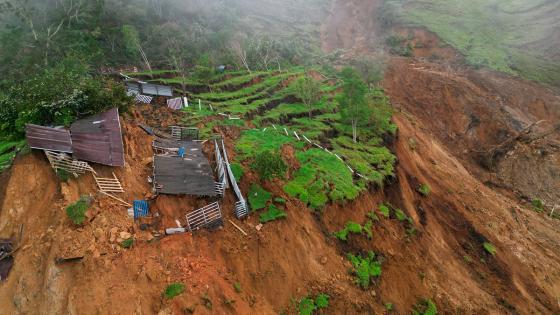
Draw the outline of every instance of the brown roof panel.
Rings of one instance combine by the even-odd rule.
[[[70,132],[66,129],[46,127],[32,124],[26,124],[26,137],[30,148],[48,150],[61,152],[72,153],[72,142]]]
[[[114,108],[106,112],[77,121],[71,125],[70,131],[73,145],[73,157],[77,159],[113,166],[124,166],[124,151],[118,109]]]

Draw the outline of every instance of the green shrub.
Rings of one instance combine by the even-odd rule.
[[[66,208],[66,212],[68,216],[74,224],[79,225],[80,225],[84,222],[86,218],[85,214],[89,207],[89,203],[90,201],[88,196],[82,196],[77,202],[71,205]]]
[[[231,163],[230,166],[232,172],[237,182],[241,181],[242,177],[244,173],[243,167],[239,164],[235,163]]]
[[[385,218],[389,218],[390,216],[390,207],[383,203],[382,202],[379,206],[379,210],[381,213]]]
[[[335,156],[323,150],[313,148],[303,152],[298,152],[296,156],[302,166],[294,175],[294,179],[284,186],[284,191],[292,197],[296,197],[314,209],[319,209],[325,205],[329,200],[335,201],[350,200],[354,200],[363,188],[354,184],[352,174],[344,164]]]
[[[533,207],[537,212],[541,212],[544,211],[544,204],[542,200],[540,199],[533,199],[531,202],[531,203]]]
[[[426,184],[421,184],[417,189],[417,190],[421,195],[425,197],[429,196],[429,195],[431,191],[430,187]]]
[[[400,209],[395,209],[394,212],[397,219],[402,222],[403,221],[404,221],[409,217]]]
[[[132,237],[128,239],[122,241],[120,245],[122,246],[120,247],[127,248],[125,249],[131,248],[134,242],[134,240]]]
[[[286,218],[287,216],[286,212],[285,212],[278,208],[274,205],[270,205],[267,211],[261,214],[260,217],[260,223],[264,223],[276,220],[280,218]]]
[[[368,212],[366,216],[371,220],[374,221],[379,221],[379,217],[377,215],[374,211],[369,211],[371,212]]]
[[[56,172],[57,177],[63,182],[67,182],[71,177],[71,174],[67,171],[63,169],[57,169]]]
[[[315,305],[316,303],[317,308],[327,308],[329,304],[329,297],[327,294],[321,293],[319,294],[318,294],[315,300]]]
[[[314,300],[312,297],[305,297],[300,300],[298,307],[298,311],[300,315],[312,315],[315,311],[320,309],[327,308],[329,304],[329,296],[323,293],[319,293]]]
[[[356,283],[364,289],[368,288],[371,282],[371,278],[380,276],[382,271],[381,270],[381,263],[375,259],[375,255],[371,250],[365,258],[360,256],[355,256],[349,253],[347,257],[351,262],[354,268],[353,274],[356,276]]]
[[[239,282],[235,282],[233,285],[234,289],[237,293],[241,293],[242,292],[241,285]]]
[[[167,286],[164,292],[164,296],[168,299],[171,299],[179,295],[184,292],[185,287],[184,284],[180,283],[174,283]]]
[[[349,233],[360,234],[362,233],[362,227],[360,224],[350,221],[348,221],[342,230],[339,231],[334,233],[334,236],[340,240],[345,241],[347,241],[348,235]]]
[[[259,185],[258,184],[254,184],[252,185],[251,185],[248,197],[249,204],[252,210],[255,211],[265,208],[267,203],[271,198],[272,194],[264,189]]]
[[[437,313],[437,308],[434,302],[430,299],[423,299],[415,305],[413,311],[412,309],[412,314],[415,315],[436,315]]]
[[[372,227],[373,223],[371,220],[368,220],[364,226],[363,227],[363,232],[365,232],[367,236],[368,239],[372,239],[373,237]]]
[[[274,202],[278,203],[279,204],[285,204],[286,202],[286,200],[285,199],[280,197],[276,197],[275,199],[274,197]]]
[[[250,166],[259,173],[261,180],[269,180],[276,177],[280,177],[283,178],[287,170],[287,166],[281,157],[280,153],[271,151],[264,151],[256,154],[254,161]]]
[[[386,310],[388,311],[392,311],[393,309],[393,304],[391,303],[385,303],[385,305],[384,305]]]
[[[496,254],[496,249],[494,245],[488,242],[484,242],[483,246],[486,251],[487,252],[493,256],[497,255]]]

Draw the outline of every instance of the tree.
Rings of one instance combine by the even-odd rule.
[[[210,60],[209,55],[205,54],[200,57],[196,66],[195,67],[195,77],[199,80],[205,84],[211,89],[211,81],[214,75],[214,69]]]
[[[360,77],[356,70],[347,67],[340,73],[343,83],[343,92],[337,96],[337,99],[341,116],[343,122],[351,125],[353,141],[357,143],[357,137],[358,127],[364,123],[368,122],[371,112],[366,97],[367,87],[363,80]]]
[[[362,57],[354,61],[354,66],[358,72],[369,88],[371,90],[383,79],[384,75],[384,64],[383,60],[369,57]]]
[[[299,78],[294,84],[294,88],[296,96],[301,99],[304,104],[308,110],[309,119],[310,117],[311,119],[313,106],[321,99],[321,84],[310,76],[306,75]]]

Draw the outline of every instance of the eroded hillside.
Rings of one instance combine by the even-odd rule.
[[[388,25],[370,17],[378,15],[382,1],[334,1],[330,16],[321,27],[323,50],[346,49],[346,56],[377,54],[389,31],[401,34],[412,47],[410,58],[389,56],[382,89],[375,90],[379,104],[394,106],[393,121],[399,132],[384,120],[385,129],[368,135],[363,143],[353,144],[341,125],[333,98],[340,88],[337,82],[313,71],[325,96],[311,113],[293,94],[292,83],[304,73],[300,68],[248,73],[238,71],[215,79],[209,84],[187,81],[190,96],[202,100],[204,107],[172,112],[160,98],[155,105],[138,105],[122,116],[126,166],[115,170],[125,189],[123,200],[154,198],[148,177],[152,175],[152,138],[139,125],[154,126],[163,131],[175,123],[199,127],[203,138],[221,135],[232,163],[241,170],[239,184],[251,203],[264,203],[258,197],[264,191],[270,193],[262,207],[280,209],[286,216],[258,227],[265,209],[257,210],[242,222],[234,217],[235,194],[229,189],[222,202],[225,225],[215,230],[166,236],[140,229],[117,201],[97,193],[94,179],[88,174],[63,182],[57,177],[41,151],[18,156],[11,168],[0,177],[0,234],[17,239],[23,230],[11,275],[0,287],[0,303],[7,314],[296,314],[300,299],[322,293],[329,295],[329,306],[317,312],[327,314],[408,314],[430,300],[441,314],[555,314],[560,312],[560,221],[534,209],[529,202],[538,197],[553,206],[558,199],[558,134],[533,141],[516,141],[489,161],[488,152],[537,122],[532,136],[553,129],[560,115],[560,97],[548,88],[489,70],[472,70],[461,55],[431,32],[406,25]],[[189,211],[206,205],[206,199],[161,196],[155,200],[150,211],[158,213],[161,227],[171,227]],[[270,146],[278,146],[288,166],[287,177],[262,182],[251,166],[252,157]],[[357,284],[349,254],[365,256],[372,250],[382,270],[365,290]],[[94,196],[85,225],[77,227],[66,217],[65,208],[85,194]],[[298,137],[303,135],[343,157],[346,163],[369,179],[351,175],[342,162]],[[153,77],[138,73],[138,77],[182,88],[175,72]],[[162,294],[170,283],[185,283],[185,292],[171,300]],[[361,225],[360,232],[348,234],[346,241],[334,236],[352,222]],[[134,246],[127,249],[120,245],[127,234],[134,236]],[[213,160],[213,143],[204,144],[205,155]],[[98,171],[109,174],[110,167],[100,167]],[[237,224],[246,235],[229,222]]]

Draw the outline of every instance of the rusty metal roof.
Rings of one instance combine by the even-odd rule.
[[[71,125],[70,132],[72,141],[73,155],[75,159],[83,160],[111,166],[124,166],[124,151],[118,109],[114,108],[106,112],[77,121]]]
[[[73,152],[70,133],[67,129],[46,127],[32,124],[26,124],[26,137],[30,148],[48,150],[70,153]]]

